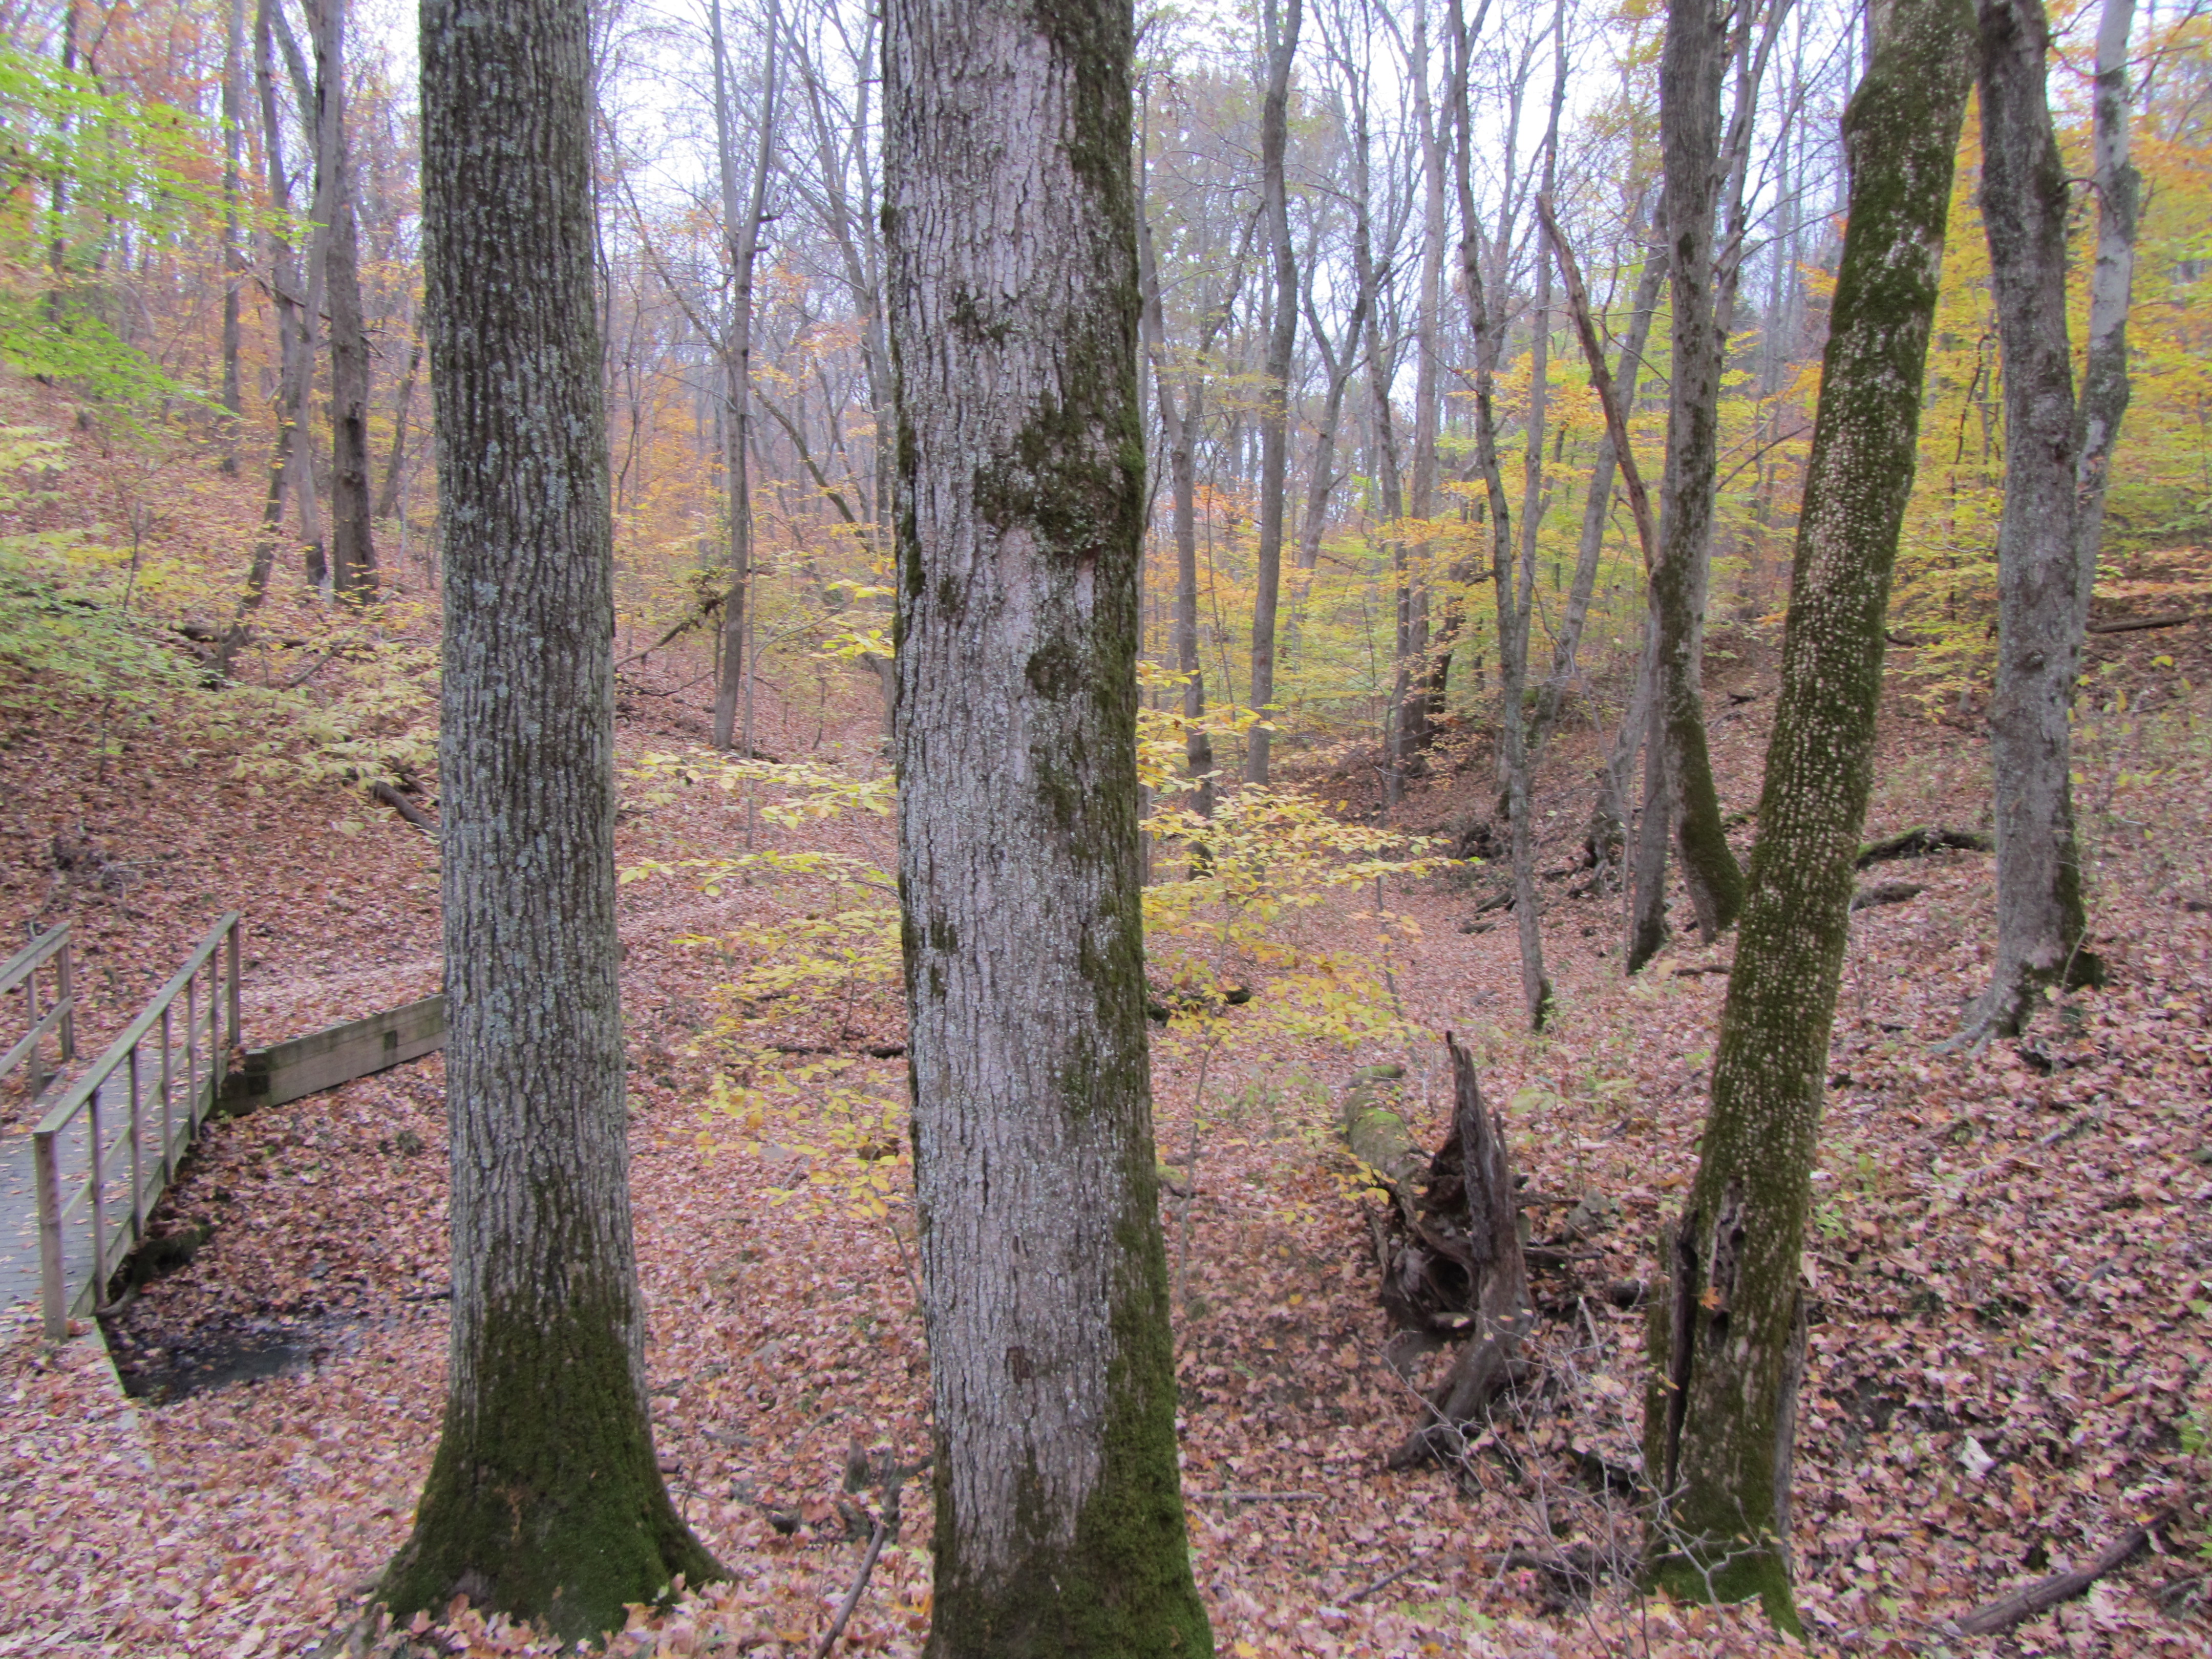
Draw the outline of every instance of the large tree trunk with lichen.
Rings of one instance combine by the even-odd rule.
[[[1869,791],[1890,578],[1914,468],[1926,349],[1935,312],[1955,148],[1971,75],[1973,20],[1967,0],[1897,0],[1871,66],[1845,117],[1850,202],[1801,518],[1779,694],[1747,899],[1717,1052],[1698,1172],[1679,1223],[1666,1231],[1662,1266],[1669,1283],[1653,1301],[1644,1464],[1656,1497],[1647,1540],[1649,1571],[1678,1596],[1731,1600],[1760,1596],[1778,1624],[1796,1629],[1790,1589],[1790,1473],[1804,1324],[1799,1281],[1813,1164],[1861,829]]]
[[[1652,610],[1657,623],[1657,703],[1684,875],[1703,935],[1709,940],[1733,921],[1743,899],[1743,875],[1728,844],[1708,751],[1700,678],[1701,645],[1718,453],[1718,412],[1725,340],[1715,295],[1714,228],[1721,131],[1720,97],[1734,8],[1713,0],[1671,0],[1660,69],[1661,134],[1667,184],[1663,196],[1674,318],[1668,434],[1657,550],[1650,576]]]
[[[421,27],[427,295],[445,581],[441,751],[452,1167],[452,1297],[446,1415],[411,1537],[387,1571],[381,1593],[397,1613],[442,1609],[453,1595],[549,1624],[568,1639],[622,1627],[624,1604],[655,1598],[678,1572],[697,1580],[717,1569],[672,1508],[658,1469],[649,1420],[629,1193],[613,866],[612,537],[592,256],[588,26],[585,0],[426,0]]]
[[[1011,0],[892,0],[884,50],[888,315],[895,354],[900,467],[898,714],[900,864],[919,1206],[935,1431],[934,1655],[1204,1656],[1212,1638],[1192,1577],[1179,1485],[1167,1280],[1158,1218],[1146,1046],[1135,746],[1138,572],[1146,502],[1136,352],[1139,308],[1131,158],[1133,21],[1126,6],[1104,3],[1043,13]]]
[[[2078,534],[2077,466],[2081,452],[2066,313],[2068,173],[2055,140],[2045,92],[2049,30],[2040,0],[1980,0],[1980,99],[1984,161],[1981,193],[2002,366],[2006,485],[1998,534],[1999,647],[1990,719],[1997,873],[1997,951],[1990,985],[1969,1014],[1969,1035],[2017,1030],[2043,988],[2095,979],[2101,965],[2081,948],[2087,927],[2070,786],[2072,705],[2094,572],[2085,565]]]

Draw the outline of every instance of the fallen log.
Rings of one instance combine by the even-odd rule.
[[[1988,1635],[2008,1630],[2087,1591],[2098,1581],[2126,1563],[2147,1545],[2151,1533],[2166,1518],[2161,1515],[2149,1522],[2129,1528],[2111,1544],[2086,1568],[2051,1576],[2020,1589],[1938,1627],[1942,1634],[1955,1636]]]
[[[2164,629],[2185,625],[2199,619],[2200,613],[2181,612],[2136,617],[2122,617],[2093,621],[2087,624],[2087,632],[2094,635],[2106,635]]]
[[[1394,1197],[1410,1194],[1428,1162],[1404,1120],[1389,1103],[1390,1087],[1404,1076],[1404,1068],[1393,1064],[1364,1067],[1355,1073],[1341,1108],[1343,1133],[1352,1153],[1380,1175],[1393,1190]]]
[[[1906,902],[1925,891],[1923,884],[1904,882],[1885,882],[1858,889],[1853,893],[1849,909],[1854,911],[1881,905]]]
[[[1979,831],[1922,826],[1880,839],[1861,847],[1855,866],[1863,870],[1877,862],[1925,855],[1942,850],[1994,851],[1994,840],[1990,835]]]

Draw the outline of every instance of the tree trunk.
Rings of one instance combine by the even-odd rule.
[[[240,365],[241,342],[240,289],[248,263],[241,240],[244,196],[243,155],[246,58],[244,0],[228,0],[222,106],[225,125],[222,184],[225,208],[223,238],[224,290],[222,330],[223,426],[225,453],[221,466],[225,473],[236,473],[239,465],[238,447],[244,409]]]
[[[1725,342],[1715,308],[1714,221],[1720,148],[1720,97],[1733,8],[1712,0],[1671,0],[1660,69],[1662,142],[1667,184],[1664,193],[1674,321],[1667,453],[1662,489],[1659,550],[1650,576],[1651,604],[1658,622],[1659,703],[1685,877],[1703,934],[1709,941],[1733,921],[1743,898],[1743,876],[1727,842],[1707,748],[1699,667],[1718,448],[1718,408]]]
[[[1971,75],[1974,21],[1966,0],[1894,0],[1880,48],[1844,118],[1852,192],[1801,517],[1779,694],[1746,907],[1718,1041],[1698,1172],[1680,1221],[1662,1240],[1662,1265],[1670,1281],[1652,1301],[1644,1464],[1659,1500],[1647,1536],[1648,1571],[1678,1597],[1731,1601],[1759,1595],[1777,1625],[1797,1632],[1790,1586],[1790,1468],[1805,1319],[1799,1285],[1817,1134],[1862,823],[1870,787],[1890,577],[1914,471],[1926,350],[1935,311],[1956,145]]]
[[[1445,244],[1446,198],[1444,152],[1430,88],[1431,68],[1426,5],[1416,8],[1410,63],[1421,173],[1423,228],[1416,319],[1416,372],[1408,508],[1412,518],[1426,522],[1437,515],[1437,447]],[[1397,605],[1403,621],[1401,655],[1397,754],[1392,757],[1394,773],[1401,773],[1433,740],[1433,716],[1442,709],[1431,692],[1429,609],[1431,572],[1431,544],[1425,540],[1402,548],[1406,566],[1398,586]]]
[[[372,525],[368,418],[370,365],[358,270],[358,233],[346,94],[345,37],[347,0],[306,0],[315,58],[319,181],[325,179],[325,280],[329,316],[332,416],[331,580],[336,596],[359,605],[374,599],[378,585]]]
[[[385,480],[374,510],[378,520],[390,520],[398,516],[407,451],[406,447],[411,403],[422,355],[422,341],[418,329],[411,343],[407,368],[396,393],[392,441]]]
[[[287,492],[301,456],[300,430],[313,362],[312,334],[299,291],[300,276],[293,249],[279,228],[289,209],[289,191],[274,81],[273,32],[277,0],[260,0],[256,14],[255,73],[264,130],[264,148],[270,202],[276,213],[269,233],[271,252],[270,293],[276,326],[279,364],[275,434],[261,523],[251,548],[249,573],[230,627],[216,648],[210,669],[227,679],[249,637],[249,619],[263,604],[275,566]]]
[[[654,1600],[679,1571],[696,1582],[720,1571],[676,1513],[661,1483],[651,1432],[629,1205],[613,866],[612,539],[599,328],[593,304],[588,22],[584,0],[426,0],[420,23],[427,301],[446,582],[441,742],[452,1158],[452,1318],[445,1420],[410,1538],[386,1573],[382,1595],[401,1618],[465,1592],[475,1604],[546,1622],[567,1641],[621,1627],[625,1603]]]
[[[1547,437],[1553,262],[1539,252],[1532,326],[1531,377],[1523,443],[1523,486],[1517,575],[1507,561],[1504,538],[1498,539],[1495,578],[1500,642],[1501,697],[1500,780],[1506,797],[1510,849],[1524,1004],[1532,1030],[1542,1030],[1551,1009],[1552,988],[1543,962],[1540,913],[1535,876],[1534,757],[1528,742],[1525,699],[1536,581],[1538,533],[1546,508],[1543,453]],[[1557,0],[1554,20],[1554,77],[1546,134],[1540,200],[1548,200],[1555,182],[1558,135],[1566,83],[1565,0]]]
[[[1475,448],[1490,514],[1492,570],[1499,641],[1499,764],[1509,819],[1524,999],[1533,1028],[1540,1030],[1548,1012],[1551,988],[1542,969],[1526,763],[1522,695],[1528,635],[1534,599],[1533,550],[1521,580],[1516,578],[1516,543],[1497,450],[1493,396],[1502,332],[1490,309],[1482,259],[1481,231],[1472,191],[1472,129],[1468,105],[1469,63],[1473,43],[1461,21],[1460,0],[1451,0],[1449,15],[1455,36],[1450,114],[1455,134],[1454,167],[1462,225],[1461,264],[1475,361]]]
[[[1132,15],[1125,5],[1037,10],[1011,0],[892,0],[884,50],[887,308],[898,373],[900,861],[919,1212],[935,1430],[934,1655],[1206,1656],[1212,1637],[1192,1578],[1178,1475],[1167,1278],[1158,1217],[1147,1060],[1134,737],[1139,571],[1146,506],[1136,351],[1139,308],[1132,171]]]
[[[1292,364],[1297,311],[1297,270],[1289,225],[1285,170],[1289,86],[1302,21],[1302,0],[1285,0],[1279,29],[1275,25],[1275,0],[1266,0],[1270,57],[1261,120],[1261,191],[1275,276],[1273,313],[1262,368],[1261,456],[1256,586],[1251,649],[1250,707],[1261,711],[1273,701],[1276,637],[1288,454],[1288,379]],[[1264,786],[1269,780],[1270,733],[1264,717],[1248,733],[1246,781]]]
[[[2130,398],[2126,324],[2131,297],[2133,258],[2140,198],[2140,178],[2130,160],[2127,55],[2134,0],[2105,0],[2099,28],[2093,102],[2099,235],[2090,286],[2089,335],[2081,398],[2076,526],[2084,583],[2093,591],[2100,545],[2110,459]]]
[[[1157,393],[1170,474],[1176,557],[1176,581],[1173,633],[1177,671],[1184,678],[1180,698],[1186,726],[1186,770],[1197,783],[1189,798],[1193,811],[1210,817],[1214,805],[1213,760],[1210,736],[1203,727],[1205,694],[1198,634],[1198,580],[1194,425],[1197,421],[1198,389],[1192,386],[1188,408],[1179,408],[1166,350],[1164,317],[1152,237],[1140,201],[1137,228],[1143,310],[1143,340],[1155,372]]]
[[[1968,1016],[1969,1036],[2017,1031],[2041,988],[2099,979],[2102,964],[2081,948],[2087,926],[2070,787],[2071,707],[2088,613],[2092,572],[2085,567],[2077,509],[2081,434],[2077,426],[2066,305],[2068,179],[2053,131],[2045,95],[2048,27],[2040,0],[1980,0],[1980,105],[1984,150],[1981,195],[2003,370],[2005,486],[1998,535],[1999,650],[1990,717],[1997,872],[1997,951],[1990,986]]]
[[[325,308],[327,259],[333,211],[329,197],[332,180],[323,164],[315,79],[289,26],[281,0],[263,0],[259,17],[284,55],[314,161],[302,297],[295,311],[297,397],[290,410],[295,430],[287,454],[285,488],[294,499],[303,556],[303,573],[311,590],[325,591],[331,583],[312,443],[307,441],[306,416],[314,386],[319,332]],[[272,72],[264,76],[263,95],[269,157],[275,166],[281,153]]]
[[[779,28],[770,8],[757,155],[749,198],[739,198],[720,0],[712,0],[709,14],[718,167],[726,251],[734,292],[722,356],[726,383],[724,476],[730,580],[724,597],[712,739],[717,748],[729,749],[737,741],[740,708],[753,670],[750,649],[752,565],[748,437],[750,407],[750,367],[754,273],[774,149]]]
[[[1532,762],[1541,755],[1554,728],[1576,671],[1578,648],[1595,589],[1619,466],[1619,454],[1610,428],[1601,436],[1585,501],[1575,571],[1549,672],[1540,691],[1528,738]],[[1629,331],[1621,349],[1620,367],[1627,383],[1625,404],[1632,408],[1665,269],[1663,255],[1656,249],[1648,252],[1633,301]]]

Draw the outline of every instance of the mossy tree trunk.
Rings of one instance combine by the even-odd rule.
[[[1662,484],[1658,547],[1650,574],[1650,604],[1657,625],[1657,709],[1684,875],[1702,934],[1709,941],[1733,922],[1743,900],[1744,877],[1727,842],[1708,750],[1700,678],[1701,645],[1718,453],[1718,411],[1725,341],[1716,308],[1714,234],[1721,139],[1720,100],[1735,9],[1715,0],[1671,0],[1660,66],[1661,138],[1667,184],[1663,197],[1674,321],[1666,459]]]
[[[1683,1214],[1662,1246],[1665,1291],[1654,1298],[1645,1425],[1646,1468],[1658,1498],[1648,1540],[1651,1574],[1678,1595],[1728,1600],[1761,1596],[1778,1624],[1795,1628],[1789,1573],[1790,1489],[1796,1386],[1804,1344],[1799,1267],[1858,842],[1869,788],[1891,570],[1914,471],[1923,368],[1937,295],[1954,156],[1971,74],[1973,19],[1967,0],[1899,0],[1844,122],[1850,198],[1796,555],[1779,695],[1747,894],[1719,1040],[1699,1169]]]
[[[1999,645],[1990,720],[1997,873],[1997,951],[1990,987],[1968,1015],[1968,1036],[2017,1031],[2045,987],[2096,977],[2100,964],[2081,950],[2086,921],[2070,784],[2072,708],[2094,575],[2081,556],[2076,469],[2081,452],[2066,307],[2069,174],[2057,145],[2046,96],[2049,28],[2040,0],[1979,0],[1983,175],[1980,192],[2003,371],[2005,488],[1998,533]]]
[[[581,0],[427,0],[421,21],[427,296],[445,581],[441,753],[452,1167],[452,1320],[443,1431],[410,1540],[387,1571],[382,1594],[397,1613],[442,1609],[455,1594],[580,1637],[622,1626],[624,1606],[717,1570],[673,1510],[659,1474],[649,1422],[629,1194],[613,860],[611,523],[593,283],[586,5]]]
[[[1115,0],[1033,7],[1011,0],[892,0],[884,35],[887,307],[894,356],[900,466],[898,709],[900,856],[919,1217],[935,1425],[934,1656],[1205,1656],[1212,1638],[1191,1575],[1177,1465],[1171,1344],[1149,1093],[1135,761],[1138,571],[1146,501],[1136,351],[1139,310],[1132,155],[1132,14]]]

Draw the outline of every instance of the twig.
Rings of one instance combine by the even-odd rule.
[[[1215,1492],[1195,1492],[1186,1494],[1189,1499],[1237,1503],[1269,1502],[1325,1502],[1331,1495],[1324,1492],[1304,1491],[1278,1492],[1225,1490]]]
[[[2085,1592],[2101,1578],[2125,1564],[2148,1543],[2151,1532],[2168,1518],[2162,1514],[2147,1523],[2132,1527],[2113,1541],[2085,1569],[2054,1575],[2015,1590],[1938,1628],[1942,1633],[1963,1636],[1990,1634],[2005,1631]]]
[[[1409,1575],[1424,1564],[1423,1558],[1417,1557],[1403,1566],[1365,1586],[1345,1599],[1345,1605],[1349,1606],[1374,1595]]]
[[[825,1659],[842,1634],[866,1588],[889,1531],[885,1519],[880,1516],[876,1521],[857,1576],[825,1635],[814,1650],[813,1659]]]

